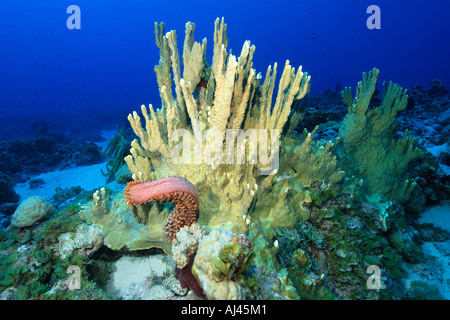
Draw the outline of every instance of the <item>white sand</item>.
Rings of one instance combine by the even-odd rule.
[[[35,189],[30,189],[28,182],[16,184],[15,190],[21,197],[21,202],[27,198],[33,196],[40,196],[48,200],[51,200],[57,187],[63,188],[69,188],[75,186],[79,186],[85,190],[93,190],[105,186],[106,182],[106,177],[102,175],[101,170],[106,171],[106,162],[103,163],[61,170],[40,174],[32,178],[37,179],[41,179],[44,181],[44,185]],[[107,141],[97,143],[104,151],[104,149],[115,134],[116,130],[110,131],[102,131],[102,135]]]
[[[163,255],[158,254],[142,257],[135,257],[125,256],[116,261],[113,266],[113,272],[111,273],[111,277],[107,285],[106,290],[109,294],[115,297],[123,297],[133,285],[146,281],[146,279],[155,276],[163,276],[164,273],[173,272],[174,266],[173,260],[169,259],[165,262],[163,260]]]
[[[405,270],[409,273],[409,277],[405,281],[406,286],[408,287],[412,281],[422,281],[430,285],[435,285],[445,299],[450,300],[450,240],[442,242],[432,242],[424,243],[422,246],[425,256],[425,261],[417,264],[412,264],[404,263],[403,266]],[[450,206],[441,205],[427,208],[418,222],[425,223],[431,223],[448,231],[450,231]]]
[[[94,165],[79,167],[51,172],[38,175],[32,178],[44,180],[44,185],[35,189],[30,189],[28,181],[24,183],[16,184],[15,190],[21,197],[21,201],[22,201],[31,196],[40,196],[48,200],[51,200],[57,187],[68,188],[75,186],[79,186],[86,190],[90,190],[104,186],[106,183],[106,177],[102,175],[101,170],[105,171],[106,163],[102,163]]]

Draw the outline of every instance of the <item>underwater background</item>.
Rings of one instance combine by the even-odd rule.
[[[450,202],[450,129],[449,2],[444,0],[242,1],[53,1],[1,0],[0,5],[0,277],[0,299],[211,299],[450,299]],[[214,65],[214,44],[221,17],[225,17],[228,55],[223,61],[224,70],[232,63],[231,54],[239,56],[246,40],[257,48],[242,65],[243,75],[229,76],[238,91],[239,83],[251,91],[245,118],[240,124],[243,130],[262,123],[257,118],[264,96],[263,84],[268,66],[279,65],[272,105],[274,128],[282,129],[280,167],[275,176],[262,177],[247,167],[239,173],[232,169],[177,167],[164,160],[170,152],[170,128],[190,127],[194,122],[187,95],[173,79],[167,101],[161,93],[162,83],[177,73],[165,33],[175,29],[182,67],[186,22],[195,23],[195,42],[208,38],[198,80],[191,93],[200,119],[210,119],[209,106],[219,105],[220,79]],[[285,80],[300,92],[290,106],[286,87],[278,115],[275,100],[286,59],[290,64],[292,75]],[[145,187],[162,193],[142,201],[138,181],[161,181],[186,193],[178,199],[168,195],[170,187]],[[191,226],[190,215],[176,206],[181,202],[190,209],[186,199],[195,203],[194,228],[181,235],[180,226],[169,225],[182,213],[181,225]],[[233,115],[239,104],[236,93],[220,105]],[[140,106],[152,104],[157,114],[157,122],[148,121]],[[187,114],[180,105],[180,98],[186,100]],[[373,5],[380,9],[379,16],[369,9]],[[183,255],[181,266],[174,254]],[[172,175],[183,180],[163,180]],[[370,24],[379,23],[379,28],[370,29]]]

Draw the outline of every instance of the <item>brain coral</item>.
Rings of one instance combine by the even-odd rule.
[[[49,214],[52,210],[52,205],[45,200],[45,199],[38,196],[30,197],[21,203],[12,216],[11,227],[21,228],[30,226],[41,219]]]

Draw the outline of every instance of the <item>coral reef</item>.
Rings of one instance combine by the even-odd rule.
[[[129,169],[122,182],[128,182],[124,192],[109,185],[99,189],[84,192],[80,187],[56,190],[52,205],[36,198],[24,221],[17,210],[8,232],[0,230],[0,297],[11,299],[109,299],[109,285],[117,280],[113,298],[137,299],[388,299],[442,297],[434,286],[412,281],[404,286],[405,264],[432,263],[422,245],[426,241],[447,241],[450,235],[445,230],[416,223],[416,214],[426,205],[448,199],[449,189],[437,159],[412,137],[411,130],[397,120],[403,112],[411,112],[430,99],[443,108],[448,91],[435,80],[428,91],[415,88],[414,103],[397,84],[385,84],[383,92],[377,92],[378,69],[364,74],[353,98],[350,87],[342,91],[343,105],[338,102],[340,87],[323,94],[323,103],[334,107],[306,109],[308,103],[321,104],[320,98],[309,96],[310,76],[286,62],[277,82],[277,64],[269,67],[264,76],[253,69],[254,46],[247,40],[236,57],[228,48],[227,25],[218,18],[215,23],[212,63],[206,60],[206,41],[194,42],[195,24],[187,22],[183,50],[179,51],[175,31],[165,32],[165,24],[155,24],[155,39],[160,52],[159,64],[155,67],[162,108],[141,106],[141,115],[134,111],[127,119],[137,138],[130,142],[123,129],[110,141],[103,155],[111,159],[107,166],[108,183],[118,176],[119,170]],[[77,160],[66,162],[66,149],[60,146],[64,138],[49,135],[32,140],[16,140],[0,146],[10,164],[21,157],[56,153],[59,148],[64,149],[54,167],[93,162],[98,157],[98,148],[88,144],[83,152],[74,148]],[[141,264],[138,281],[125,285],[118,280],[132,269],[137,256],[156,265],[151,256],[170,268],[158,275]],[[69,270],[78,270],[83,280],[79,289],[71,291]],[[12,190],[12,182],[1,177],[6,190]],[[379,270],[379,277],[370,283],[371,272]],[[19,177],[9,166],[5,174]],[[110,272],[123,261],[123,270]],[[30,181],[37,189],[41,187],[41,181]],[[44,134],[49,128],[35,128]],[[446,152],[440,152],[441,159],[446,160]],[[45,217],[41,224],[33,223]]]
[[[0,230],[0,289],[4,298],[19,300],[34,299],[38,300],[55,299],[106,299],[111,298],[92,280],[97,273],[93,270],[87,271],[95,263],[76,251],[68,255],[62,260],[59,253],[60,248],[58,239],[62,233],[75,232],[78,226],[83,222],[79,215],[80,207],[68,206],[63,210],[55,213],[42,223],[22,229],[15,229],[8,232]],[[70,266],[76,266],[80,268],[81,286],[79,290],[68,290],[67,281],[70,275],[67,271]]]
[[[33,175],[49,171],[66,168],[72,166],[82,166],[100,163],[104,159],[97,145],[89,141],[77,139],[63,134],[48,134],[48,135],[25,139],[16,139],[0,142],[0,154],[1,152],[0,162],[3,172],[9,176],[17,183],[26,181]]]
[[[158,203],[154,203],[150,208],[146,205],[136,206],[132,206],[130,215],[130,207],[121,191],[119,194],[105,188],[96,191],[91,194],[91,201],[83,206],[81,217],[88,223],[98,226],[105,234],[104,244],[109,248],[115,250],[138,250],[152,248],[160,248],[169,254],[171,251],[171,247],[166,238],[163,229],[166,216],[174,206],[170,203],[163,206]]]
[[[14,188],[14,184],[11,178],[7,176],[7,175],[0,171],[0,204],[7,203],[16,203],[20,200],[20,196],[15,192]]]
[[[241,233],[248,232],[251,239],[273,233],[277,225],[290,227],[308,218],[309,212],[302,204],[311,200],[306,189],[313,181],[320,180],[331,187],[340,189],[345,173],[337,167],[336,157],[332,154],[333,142],[314,142],[314,134],[306,131],[299,137],[292,132],[303,114],[293,109],[308,92],[310,77],[300,69],[296,70],[287,61],[278,84],[278,95],[274,97],[277,69],[277,64],[267,69],[265,80],[252,67],[252,59],[255,48],[245,41],[239,58],[227,52],[226,24],[218,18],[215,23],[213,63],[207,66],[204,54],[205,40],[202,45],[193,41],[194,24],[188,22],[183,54],[184,72],[182,78],[175,31],[165,33],[163,24],[155,25],[156,42],[160,50],[160,64],[155,67],[162,101],[162,108],[156,111],[152,105],[140,108],[146,124],[144,128],[136,111],[127,117],[138,139],[132,141],[131,153],[125,160],[135,181],[155,181],[166,176],[180,176],[192,182],[199,196],[200,211],[197,222],[205,227],[207,231],[219,226]],[[147,213],[138,214],[133,211],[133,215],[147,217]],[[172,91],[172,78],[174,83],[176,97]],[[146,218],[140,218],[140,222],[150,223]]]
[[[0,227],[6,228],[10,223],[11,216],[17,208],[20,197],[14,189],[14,184],[12,179],[2,172],[0,170]]]
[[[239,58],[227,52],[226,24],[218,18],[215,23],[213,61],[211,66],[205,65],[204,49],[206,40],[201,45],[193,40],[194,25],[188,22],[183,55],[184,71],[182,79],[175,31],[164,33],[164,24],[155,26],[156,41],[160,51],[160,64],[155,68],[162,100],[162,108],[156,111],[150,104],[149,113],[144,105],[141,109],[145,122],[145,129],[136,111],[128,117],[133,130],[139,138],[132,141],[131,155],[124,158],[135,180],[153,181],[171,175],[183,177],[193,183],[197,190],[202,210],[198,222],[207,226],[217,226],[223,224],[232,229],[237,223],[246,229],[244,215],[250,217],[249,210],[256,200],[260,187],[270,188],[276,169],[280,135],[291,111],[291,105],[305,96],[309,86],[309,76],[300,70],[296,70],[286,62],[279,83],[280,85],[273,109],[272,104],[277,65],[268,68],[264,84],[260,84],[262,76],[252,69],[252,59],[255,48],[245,41]],[[256,161],[255,148],[259,135],[260,150],[266,150],[265,163]],[[172,93],[172,72],[176,97]],[[251,158],[246,161],[244,156],[248,151]],[[201,74],[206,68],[211,71]]]
[[[441,80],[435,79],[430,82],[430,87],[427,91],[428,95],[435,96],[444,96],[448,95],[450,91],[449,89],[445,87],[444,82],[443,84]]]
[[[142,119],[135,111],[127,117],[137,138],[132,141],[130,153],[125,160],[134,181],[128,183],[124,195],[117,194],[113,197],[94,196],[91,221],[105,232],[105,245],[115,250],[125,248],[132,250],[159,248],[172,255],[177,262],[176,276],[183,287],[188,287],[199,294],[203,291],[208,299],[235,299],[263,295],[270,298],[309,299],[326,299],[364,297],[372,299],[400,297],[402,288],[396,281],[402,277],[401,261],[419,261],[423,258],[417,234],[404,212],[419,212],[425,204],[425,194],[420,186],[420,174],[413,170],[413,164],[424,159],[421,147],[407,130],[399,139],[398,113],[407,107],[408,95],[396,84],[385,85],[382,99],[376,92],[378,69],[363,75],[354,99],[348,87],[341,94],[349,112],[304,113],[310,78],[300,67],[297,71],[286,61],[275,97],[277,65],[269,67],[264,78],[251,67],[255,47],[245,42],[238,58],[227,51],[226,23],[218,18],[215,23],[213,59],[209,66],[205,56],[206,40],[198,44],[193,37],[195,24],[187,23],[182,58],[178,52],[176,32],[165,33],[165,24],[155,24],[155,39],[160,52],[160,63],[155,67],[162,104],[161,109],[141,106]],[[383,269],[383,277],[392,289],[389,293],[369,290],[366,285],[367,267],[376,265]],[[176,221],[185,200],[185,187],[195,208],[186,219]],[[203,229],[197,236],[181,226],[197,226],[194,221]],[[276,285],[270,290],[261,281],[273,278]],[[336,104],[338,91],[327,95]],[[131,205],[131,212],[122,208],[126,202]]]

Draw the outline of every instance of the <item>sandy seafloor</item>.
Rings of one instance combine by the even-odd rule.
[[[128,298],[138,292],[139,288],[152,273],[162,276],[167,269],[173,267],[173,260],[164,259],[162,255],[156,254],[148,257],[123,257],[115,262],[114,269],[107,287],[107,292],[116,297]],[[37,195],[50,200],[57,187],[64,188],[69,188],[73,186],[79,186],[86,190],[90,190],[105,186],[106,180],[100,170],[105,168],[106,162],[93,165],[73,168],[41,174],[33,177],[43,179],[44,185],[38,189],[31,190],[28,183],[17,184],[15,189],[23,201],[28,197]],[[429,242],[422,245],[426,256],[425,262],[416,264],[404,263],[404,269],[409,273],[409,277],[405,280],[407,287],[412,281],[421,280],[431,285],[435,284],[445,299],[450,300],[450,240],[443,242]],[[419,222],[430,223],[450,231],[450,204],[426,208]],[[116,132],[116,130],[101,132],[107,141],[98,144],[103,150]],[[112,189],[119,191],[125,187],[114,181],[107,185]],[[431,153],[439,153],[439,146],[429,147]],[[444,169],[448,174],[448,166]],[[156,291],[158,287],[150,289]],[[139,297],[145,299],[147,295]]]

